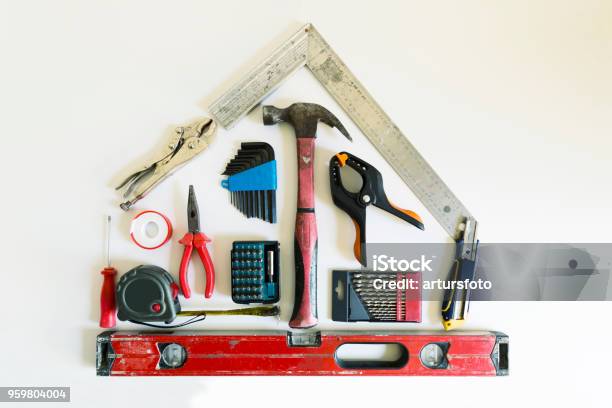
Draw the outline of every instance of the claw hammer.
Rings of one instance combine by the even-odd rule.
[[[317,243],[318,239],[315,213],[314,208],[314,171],[315,141],[318,122],[320,121],[331,127],[336,127],[347,139],[352,140],[346,129],[334,115],[322,106],[310,103],[295,103],[286,108],[282,109],[269,105],[263,107],[263,121],[265,125],[271,125],[282,122],[287,122],[293,126],[297,142],[298,184],[297,205],[294,246],[295,270],[296,277],[294,307],[292,317],[288,325],[292,328],[310,328],[317,324]]]

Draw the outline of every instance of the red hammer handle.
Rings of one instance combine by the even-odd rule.
[[[314,158],[315,138],[297,138],[298,184],[298,199],[295,232],[294,250],[296,279],[295,288],[295,300],[293,314],[289,323],[291,328],[308,328],[317,325],[317,309],[316,305],[317,297],[317,232],[316,219],[314,211]]]
[[[100,303],[100,319],[99,326],[103,328],[111,328],[115,327],[116,321],[116,308],[115,285],[115,276],[117,272],[113,267],[107,267],[102,270],[101,274],[104,276],[101,292]]]
[[[310,209],[314,210],[314,170],[315,138],[297,138],[297,151],[298,173],[298,198],[297,205],[298,209]]]

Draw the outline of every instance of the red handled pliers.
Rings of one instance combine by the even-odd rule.
[[[199,212],[196,198],[193,186],[189,185],[188,205],[187,209],[188,215],[188,226],[189,230],[179,242],[185,246],[181,261],[179,275],[181,288],[185,298],[189,298],[191,294],[187,277],[187,270],[194,246],[197,251],[205,269],[206,277],[205,298],[211,298],[214,288],[214,267],[207,249],[206,243],[211,241],[207,236],[200,231]]]

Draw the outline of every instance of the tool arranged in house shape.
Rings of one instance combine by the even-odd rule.
[[[215,273],[213,264],[206,246],[211,240],[200,230],[199,210],[193,186],[191,184],[189,188],[187,212],[188,222],[188,231],[179,242],[184,245],[184,249],[180,265],[179,276],[182,291],[185,298],[190,298],[191,293],[187,276],[188,265],[194,248],[197,252],[201,260],[204,267],[206,276],[205,297],[210,298],[214,290],[215,280]]]
[[[343,109],[447,232],[457,243],[456,258],[448,280],[473,279],[477,256],[476,220],[419,153],[317,31],[312,24],[306,24],[274,51],[264,60],[209,106],[209,111],[223,127],[230,128],[299,68],[306,66]],[[442,307],[442,316],[445,329],[453,329],[466,318],[469,301],[469,289],[460,291],[450,290],[446,292]]]
[[[96,372],[101,376],[272,375],[499,376],[508,374],[508,336],[498,332],[410,333],[372,332],[263,332],[239,333],[166,331],[106,332],[96,338]],[[476,221],[408,141],[312,26],[308,24],[211,106],[214,117],[225,127],[230,127],[298,68],[307,66],[426,206],[456,242],[456,257],[449,280],[473,279],[476,260]],[[318,120],[337,128],[350,140],[348,133],[337,118],[319,105],[299,103],[284,109],[264,105],[263,118],[266,125],[287,122],[293,125],[297,141],[298,191],[295,242],[296,296],[290,328],[308,328],[317,324],[316,297],[317,230],[314,214],[314,143]],[[121,276],[116,291],[119,318],[155,328],[170,329],[200,321],[210,315],[280,316],[279,306],[265,306],[227,310],[181,310],[178,285],[167,271],[152,265],[142,265]],[[374,280],[381,278],[393,284],[410,279],[421,281],[421,272],[383,274],[361,271],[333,271],[333,282],[343,295],[332,299],[332,314],[335,321],[400,322],[421,321],[421,289],[387,287],[374,292]],[[363,161],[343,151],[331,159],[330,172],[334,202],[355,220],[357,232],[355,254],[362,263],[365,259],[365,209],[371,202],[422,229],[424,224],[418,214],[397,208],[389,202],[384,192],[381,173]],[[276,222],[276,203],[269,196],[276,188],[276,168],[272,148],[264,143],[243,145],[224,173],[229,178],[221,184],[232,192],[233,203],[249,217],[258,217],[270,222]],[[235,301],[273,303],[280,297],[278,242],[236,242],[232,252],[232,296]],[[125,211],[172,172],[205,148],[215,129],[215,121],[208,119],[178,130],[166,156],[128,178],[119,188],[125,188],[125,202],[120,205]],[[190,185],[188,205],[188,232],[179,242],[185,246],[179,273],[181,287],[186,298],[191,295],[185,273],[194,247],[198,252],[207,274],[205,296],[211,297],[214,286],[214,269],[205,244],[210,241],[200,230],[198,211],[194,190]],[[448,330],[466,318],[469,296],[466,291],[446,291],[442,309],[444,327]],[[365,185],[357,195],[345,194],[339,170],[347,164],[360,173]],[[385,354],[346,356],[346,349],[352,346],[385,349]],[[177,316],[190,316],[186,322],[169,326]]]
[[[338,119],[329,111],[320,105],[309,103],[295,103],[286,108],[280,109],[270,105],[262,107],[264,125],[271,125],[284,122],[293,126],[297,144],[298,183],[297,202],[297,211],[295,224],[294,245],[295,277],[295,296],[293,313],[289,323],[292,328],[307,328],[315,326],[318,322],[317,313],[317,250],[318,240],[315,210],[314,177],[315,143],[317,128],[319,121],[336,128],[348,139],[352,141],[350,135]]]
[[[258,334],[210,332],[205,333],[184,331],[168,332],[120,332],[106,331],[97,336],[96,369],[98,376],[157,376],[254,375],[389,376],[508,376],[508,362],[509,340],[505,334],[496,332],[414,333],[373,333],[341,332],[287,333],[271,332]],[[354,359],[346,348],[355,345],[362,347],[389,347],[394,353],[393,359]]]
[[[422,278],[422,272],[398,273],[393,272],[388,273],[360,270],[356,271],[334,270],[332,274],[332,320],[343,322],[357,322],[361,321],[376,322],[421,322],[421,292],[420,285]],[[419,285],[397,287],[394,289],[375,287],[375,280],[399,282],[411,279]]]
[[[244,142],[233,159],[227,165],[222,174],[229,177],[222,181],[221,185],[230,192],[231,202],[237,209],[249,218],[255,217],[271,223],[277,222],[276,204],[277,174],[275,155],[273,148],[268,143],[260,142]]]
[[[331,158],[329,168],[331,193],[334,204],[347,213],[353,221],[356,231],[354,246],[354,255],[362,265],[367,266],[366,243],[366,209],[369,205],[373,205],[423,230],[424,226],[420,216],[414,212],[397,207],[389,201],[384,190],[382,175],[376,168],[359,158],[347,152],[340,152]],[[345,166],[352,168],[361,176],[362,184],[359,192],[350,192],[343,186],[340,169]]]
[[[216,124],[211,118],[204,118],[186,126],[177,127],[168,144],[168,150],[163,157],[126,178],[115,190],[124,190],[122,195],[125,201],[119,205],[126,212],[130,207],[141,199],[156,186],[170,175],[207,148],[216,132]]]

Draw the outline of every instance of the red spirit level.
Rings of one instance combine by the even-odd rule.
[[[395,333],[379,332],[375,333],[339,332],[286,333],[282,332],[245,333],[197,332],[182,331],[172,332],[120,332],[106,331],[97,336],[97,376],[142,376],[165,375],[175,376],[222,375],[333,375],[454,376],[485,376],[508,375],[508,335],[496,332],[433,332]],[[393,346],[397,351],[392,359],[386,358],[346,357],[340,350],[345,345],[368,346]]]

